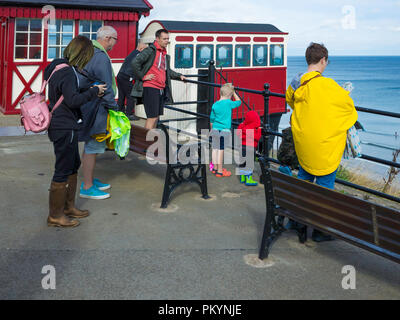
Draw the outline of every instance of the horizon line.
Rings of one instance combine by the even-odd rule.
[[[357,56],[357,57],[361,56],[370,57],[400,57],[400,55],[389,55],[379,54],[375,55],[361,54],[351,54],[347,55],[328,55],[331,57],[353,57]],[[286,56],[291,57],[305,57],[303,53],[303,55],[289,55],[289,54]]]

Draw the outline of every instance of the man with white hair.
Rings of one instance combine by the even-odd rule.
[[[92,40],[94,47],[94,55],[85,68],[83,73],[87,73],[87,77],[81,77],[81,87],[90,86],[97,83],[105,83],[107,86],[104,96],[87,104],[82,107],[83,121],[83,128],[81,131],[80,141],[85,141],[84,152],[82,156],[82,165],[84,180],[80,189],[80,197],[92,199],[105,199],[110,197],[110,194],[103,191],[111,188],[111,185],[94,178],[94,172],[97,155],[105,152],[106,146],[105,140],[100,137],[93,138],[93,135],[106,134],[108,109],[118,110],[118,106],[115,100],[117,89],[115,77],[111,62],[107,52],[111,51],[118,40],[118,36],[116,30],[110,26],[103,26],[97,32],[97,40]]]

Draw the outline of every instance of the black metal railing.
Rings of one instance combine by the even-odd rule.
[[[193,77],[208,77],[207,81],[192,80],[186,79],[185,82],[186,82],[209,87],[207,101],[197,101],[184,103],[180,102],[167,105],[166,108],[193,116],[195,116],[190,118],[165,120],[161,122],[176,121],[181,121],[201,119],[208,119],[209,121],[210,115],[211,107],[214,102],[215,93],[213,88],[219,88],[223,85],[215,83],[215,74],[217,71],[213,62],[210,62],[208,72],[208,76],[202,75],[190,75]],[[269,157],[269,152],[273,149],[271,144],[269,144],[270,136],[283,138],[281,133],[272,131],[270,127],[270,115],[269,111],[270,97],[275,97],[285,99],[285,94],[272,92],[270,90],[270,84],[264,83],[264,90],[257,90],[245,88],[234,87],[236,91],[264,96],[264,112],[262,121],[263,133],[261,141],[260,156],[263,156],[267,160],[279,164],[281,163],[272,157]],[[336,182],[340,184],[384,198],[400,203],[400,198],[375,190],[356,184],[336,178]],[[208,107],[207,114],[202,114],[173,107],[173,105],[186,104],[193,104],[196,103],[208,103]],[[400,118],[400,113],[390,112],[356,106],[356,111],[380,115],[389,117]],[[361,158],[369,161],[386,165],[391,167],[400,168],[400,163],[362,154]],[[232,121],[233,126],[237,126],[238,122]],[[178,131],[186,133],[181,130]],[[277,140],[277,146],[279,145]]]

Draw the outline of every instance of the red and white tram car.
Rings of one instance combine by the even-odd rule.
[[[278,93],[286,93],[287,49],[288,33],[283,32],[271,24],[229,23],[177,21],[166,21],[156,20],[149,23],[145,29],[140,35],[143,41],[149,43],[153,42],[155,38],[155,32],[159,29],[163,28],[168,30],[170,34],[170,43],[167,50],[171,57],[171,68],[184,74],[198,74],[202,70],[207,69],[210,60],[214,60],[217,70],[222,69],[222,75],[230,82],[239,87],[259,90],[263,90],[263,83],[269,83],[271,91]],[[199,92],[196,85],[172,81],[174,101],[197,101]],[[264,112],[264,104],[263,95],[247,94],[241,94],[250,108],[256,110],[261,116]],[[273,119],[275,114],[279,122],[280,115],[286,111],[285,100],[272,97],[270,101],[270,113]],[[248,111],[247,107],[242,104],[238,111],[233,113],[233,118],[240,118]],[[184,116],[173,111],[168,111],[165,118],[178,118]],[[196,104],[183,107],[191,111],[201,111]],[[216,82],[226,83],[217,74]],[[194,129],[192,123],[190,132]]]

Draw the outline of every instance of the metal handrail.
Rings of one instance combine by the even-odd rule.
[[[269,125],[269,103],[270,97],[286,98],[285,94],[276,93],[269,90],[270,86],[266,83],[263,91],[244,88],[234,87],[235,90],[264,96],[264,119],[263,123],[264,131],[264,149],[265,157],[268,150],[268,136],[272,135],[282,137],[281,133],[271,131]],[[352,183],[338,179],[336,179],[335,182],[345,185],[350,186],[356,189],[380,196],[381,197],[400,203],[400,198],[394,197],[390,195]],[[400,114],[391,112],[384,111],[356,106],[357,111],[375,114],[397,118],[400,118]],[[382,159],[362,154],[361,158],[370,161],[386,165],[393,167],[400,168],[400,164],[395,162]],[[216,87],[220,88],[222,85],[204,81],[187,80],[186,78],[185,82],[212,87]],[[203,118],[209,118],[209,115],[201,115],[196,113],[185,111],[184,113],[202,117]],[[272,160],[273,158],[266,157],[268,160],[279,163],[276,159]],[[174,110],[184,112],[181,110],[176,108],[168,107]],[[232,124],[236,125],[238,124],[234,123]]]
[[[373,109],[356,106],[357,107],[355,107],[357,111],[369,113],[375,114],[392,117],[399,118],[400,118],[400,113],[396,113],[392,112],[384,111]]]
[[[167,103],[164,105],[170,105],[168,106],[174,105],[178,105],[195,104],[201,104],[210,102],[207,100],[203,100],[205,101],[191,101],[179,102]]]

